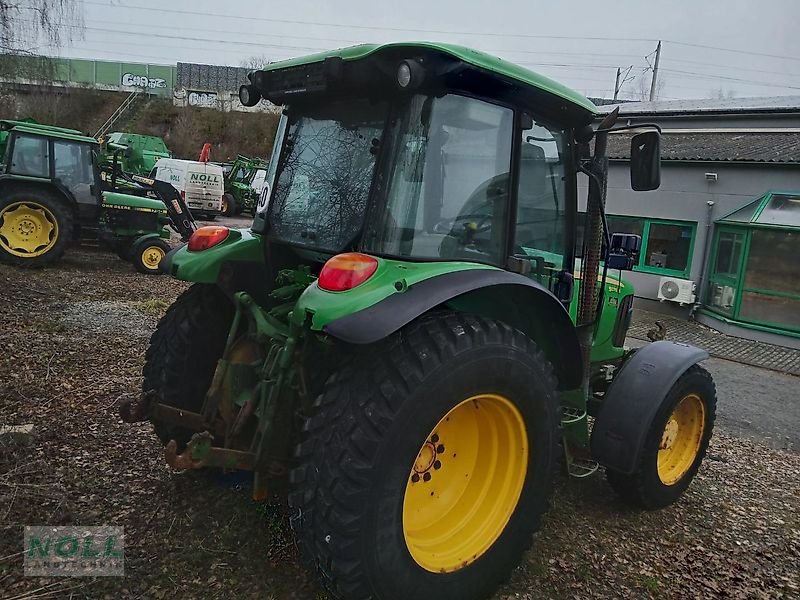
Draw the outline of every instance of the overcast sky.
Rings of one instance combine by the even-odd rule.
[[[85,28],[83,36],[55,53],[72,57],[170,64],[180,61],[239,66],[251,55],[277,60],[356,43],[410,40],[450,41],[483,50],[543,73],[593,97],[612,97],[616,68],[633,66],[619,97],[636,97],[649,85],[656,41],[664,40],[659,75],[663,82],[659,99],[763,96],[800,95],[800,0],[607,0],[603,2],[583,0],[406,0],[381,3],[375,0],[295,0],[276,2],[261,0],[83,0]]]

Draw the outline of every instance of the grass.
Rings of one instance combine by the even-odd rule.
[[[130,305],[133,308],[146,315],[159,317],[163,315],[171,303],[171,301],[159,298],[157,298],[148,300],[131,302]]]

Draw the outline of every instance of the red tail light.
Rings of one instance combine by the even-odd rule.
[[[196,230],[191,236],[188,242],[188,251],[201,251],[212,247],[224,241],[229,235],[229,228],[222,226],[205,226]]]
[[[378,261],[373,257],[359,253],[345,253],[334,256],[325,263],[320,273],[318,281],[319,287],[325,290],[334,292],[350,290],[363,283],[374,274],[378,266]]]

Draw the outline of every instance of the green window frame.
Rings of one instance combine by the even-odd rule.
[[[642,223],[642,244],[637,263],[633,266],[633,271],[651,274],[673,276],[686,279],[690,276],[696,239],[697,223],[689,221],[661,219],[628,215],[609,215],[607,217],[609,221],[617,220],[638,221]],[[683,227],[690,230],[690,238],[686,266],[682,269],[677,269],[648,265],[647,260],[653,227],[661,225]],[[580,213],[578,222],[582,224],[585,213]],[[614,226],[609,222],[611,233],[615,232]]]
[[[741,314],[743,295],[748,292],[793,300],[800,300],[800,295],[790,292],[772,289],[766,289],[746,284],[747,272],[753,233],[762,230],[784,231],[792,232],[797,230],[790,227],[776,227],[750,224],[748,225],[726,225],[716,228],[711,251],[711,260],[710,265],[715,265],[719,251],[719,236],[723,233],[741,233],[744,237],[744,242],[739,259],[736,273],[729,276],[710,276],[709,285],[720,280],[733,286],[736,291],[731,309],[726,311],[709,304],[708,295],[710,287],[706,291],[706,296],[703,302],[703,311],[719,315],[743,326],[766,331],[779,332],[797,337],[800,333],[800,328],[792,325],[745,316]]]

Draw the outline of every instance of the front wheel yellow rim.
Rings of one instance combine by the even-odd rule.
[[[157,270],[161,261],[164,257],[166,253],[161,247],[153,245],[154,246],[147,246],[142,252],[141,256],[143,265],[148,269],[153,270]]]
[[[669,418],[662,433],[657,460],[657,468],[660,481],[665,485],[673,485],[681,480],[694,464],[700,451],[705,425],[705,408],[702,399],[696,394],[688,394],[678,403]]]
[[[425,440],[411,467],[403,502],[403,528],[406,545],[416,563],[430,572],[451,572],[462,569],[482,556],[502,534],[517,506],[527,474],[529,445],[525,422],[519,411],[509,399],[497,394],[480,394],[462,401],[443,417]]]
[[[0,212],[0,247],[6,252],[15,256],[25,258],[34,258],[45,254],[54,247],[58,239],[58,223],[54,215],[47,207],[33,201],[24,201],[10,204]]]

